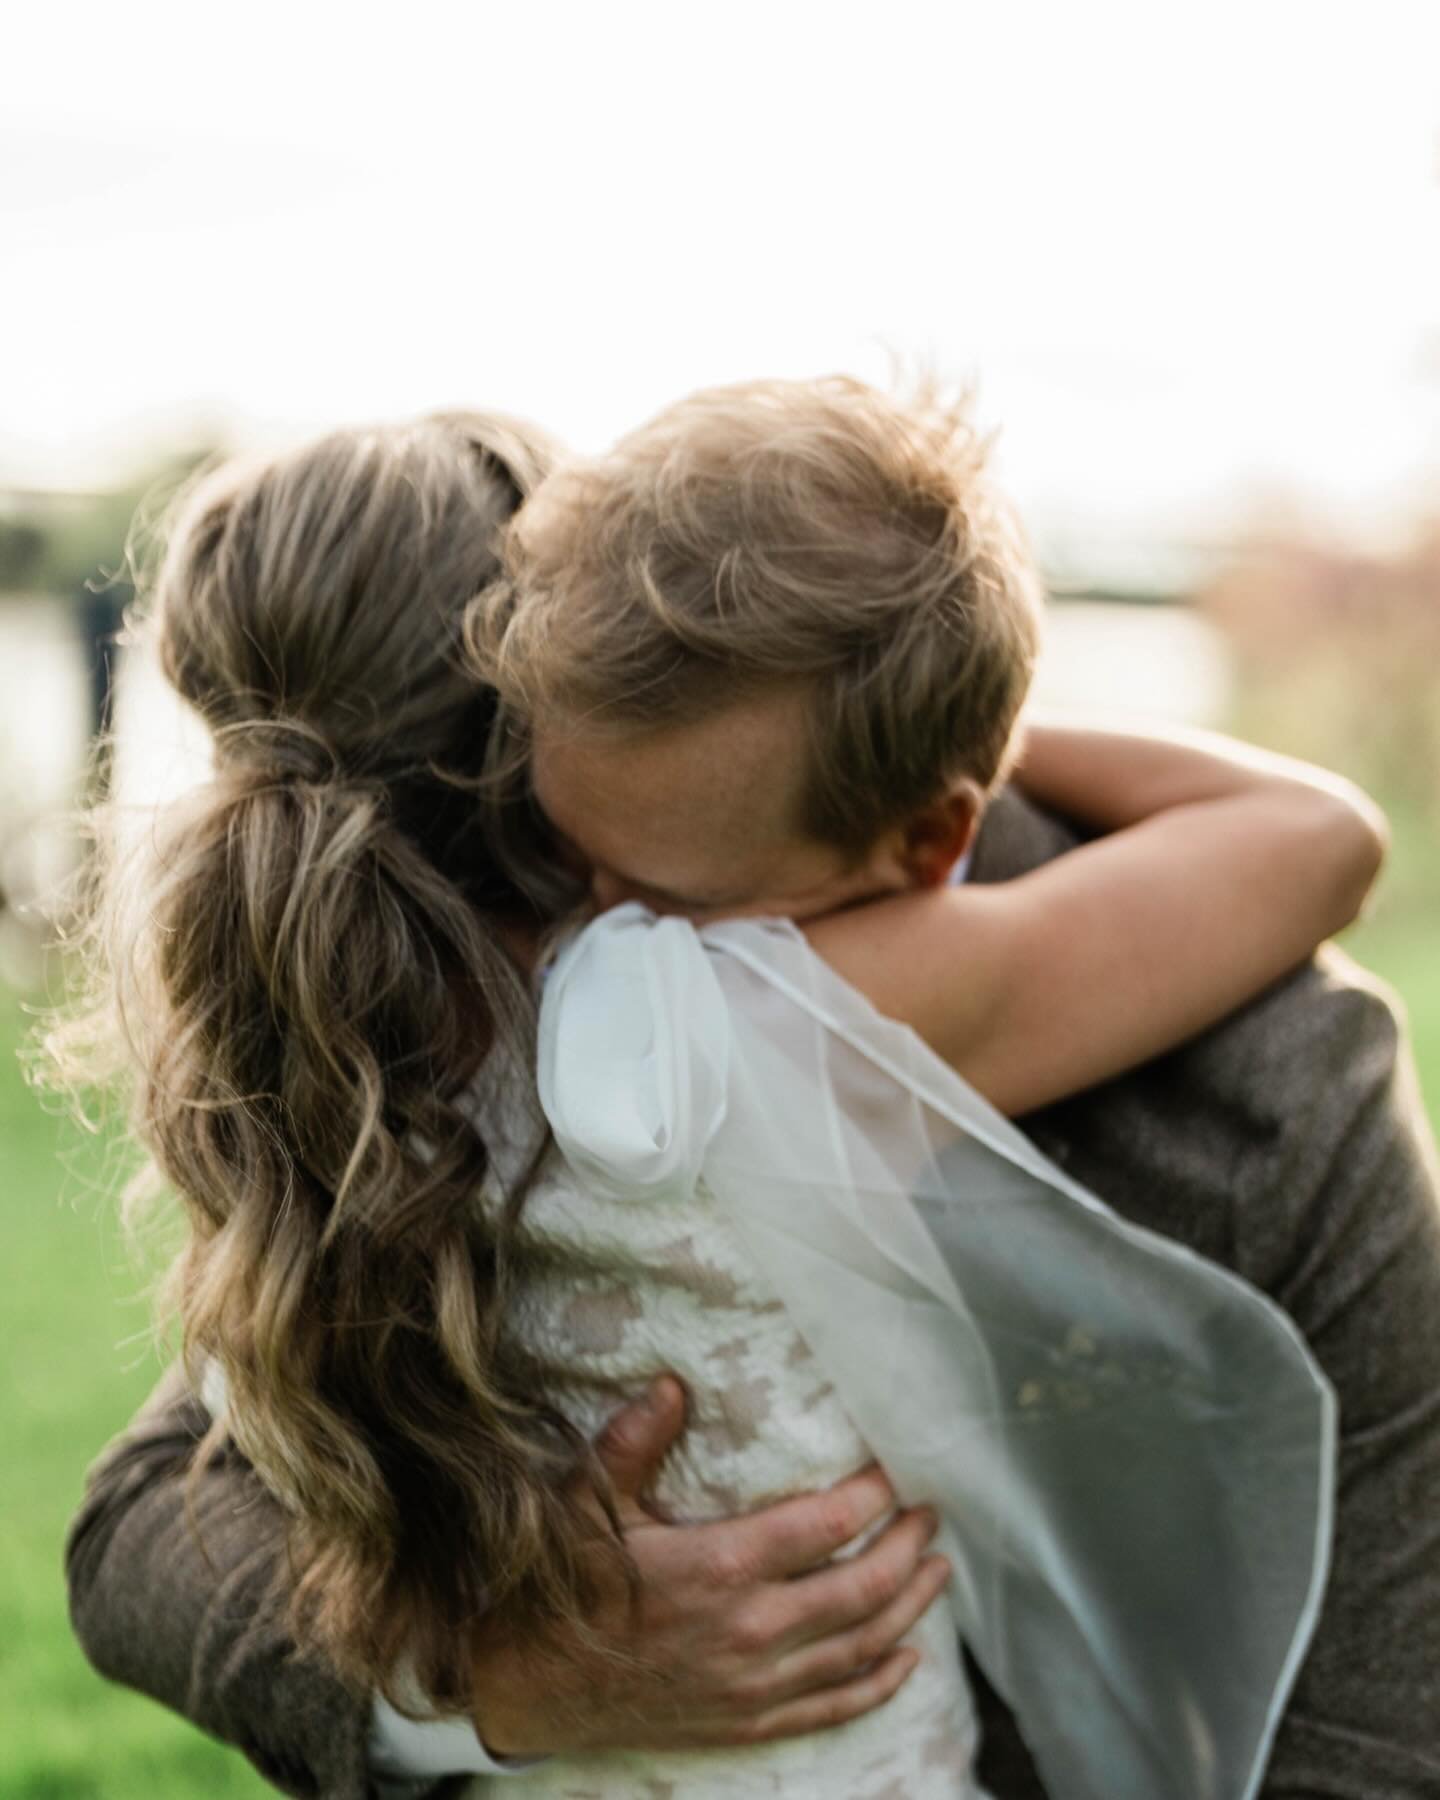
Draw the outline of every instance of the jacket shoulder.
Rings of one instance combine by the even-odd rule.
[[[1197,1039],[1114,1080],[1031,1115],[1020,1122],[1042,1147],[1124,1215],[1180,1240],[1275,1291],[1298,1255],[1321,1191],[1357,1200],[1382,1153],[1409,1165],[1405,1186],[1412,1194],[1425,1185],[1429,1135],[1418,1100],[1398,1000],[1385,985],[1331,945]],[[1071,828],[1007,791],[994,804],[976,848],[974,879],[1003,880],[1061,854],[1079,841]]]

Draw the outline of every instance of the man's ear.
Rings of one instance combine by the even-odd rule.
[[[932,887],[946,884],[956,864],[972,846],[986,799],[977,782],[962,777],[945,793],[913,815],[900,830],[899,860],[915,887]]]

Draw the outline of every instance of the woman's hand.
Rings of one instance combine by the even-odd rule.
[[[613,1419],[597,1447],[613,1481],[627,1546],[639,1576],[638,1601],[632,1605],[622,1576],[614,1572],[590,1627],[610,1658],[581,1643],[542,1655],[516,1640],[488,1643],[475,1663],[476,1728],[492,1755],[519,1757],[591,1749],[724,1747],[792,1736],[835,1726],[883,1704],[917,1664],[917,1653],[895,1646],[940,1593],[950,1573],[944,1559],[924,1554],[937,1524],[926,1508],[898,1514],[859,1555],[826,1567],[835,1552],[894,1511],[895,1495],[884,1475],[873,1467],[823,1492],[790,1499],[739,1519],[689,1526],[664,1523],[645,1510],[641,1498],[684,1423],[684,1392],[677,1380],[667,1377]]]

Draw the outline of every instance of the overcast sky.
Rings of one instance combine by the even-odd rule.
[[[810,3],[404,4],[364,26],[354,6],[140,4],[30,8],[6,19],[7,96],[0,120],[0,482],[95,482],[174,433],[288,434],[315,424],[464,401],[525,411],[586,448],[703,381],[848,368],[883,378],[889,350],[979,377],[983,416],[1000,426],[1004,476],[1052,539],[1204,534],[1256,491],[1296,490],[1333,515],[1370,529],[1420,508],[1440,466],[1440,12],[1432,0],[1178,5]]]

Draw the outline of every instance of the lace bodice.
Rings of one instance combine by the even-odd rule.
[[[671,1370],[685,1382],[689,1397],[687,1429],[661,1471],[655,1498],[678,1519],[699,1520],[742,1513],[784,1496],[832,1484],[871,1461],[870,1452],[778,1296],[703,1182],[685,1201],[668,1197],[637,1203],[587,1190],[558,1155],[552,1157],[526,1200],[522,1223],[534,1266],[514,1314],[513,1327],[543,1367],[550,1395],[588,1436],[598,1430],[620,1401],[638,1395],[654,1376]],[[831,1800],[950,1800],[977,1794],[970,1773],[977,1733],[951,1615],[943,1597],[907,1639],[921,1650],[922,1663],[886,1707],[833,1732],[739,1751],[617,1754],[558,1759],[528,1772],[520,1783],[527,1800],[730,1800],[770,1794]],[[502,1787],[481,1776],[467,1790],[477,1795]]]

